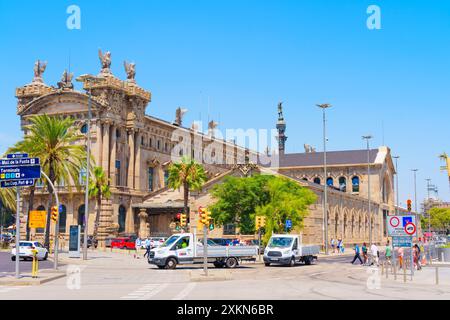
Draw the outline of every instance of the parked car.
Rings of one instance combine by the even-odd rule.
[[[41,260],[47,260],[48,256],[48,251],[43,245],[38,242],[34,241],[23,241],[19,242],[19,254],[20,258],[23,258],[23,260],[28,260],[26,259],[32,260],[33,256],[33,252],[32,250],[36,249],[37,251],[37,258]],[[12,261],[16,261],[16,248],[11,249],[11,259]]]
[[[111,248],[128,249],[135,249],[135,242],[136,238],[130,237],[118,237],[120,238],[116,238],[111,241]]]
[[[150,240],[150,245],[151,249],[155,248],[159,248],[166,240],[168,238],[162,237],[151,237]],[[145,247],[145,242],[144,245]]]
[[[219,245],[224,246],[232,245],[232,239],[218,238],[211,238],[212,241]]]
[[[92,245],[93,236],[88,236],[87,242],[87,246],[89,249]],[[80,246],[83,247],[84,239],[84,238],[82,235],[80,238]],[[94,246],[96,249],[98,245],[98,241],[96,238]]]

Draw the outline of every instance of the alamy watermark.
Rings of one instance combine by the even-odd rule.
[[[366,24],[368,29],[371,30],[380,30],[381,28],[381,10],[379,6],[375,5],[372,5],[368,6],[366,13],[370,15],[367,19]]]
[[[70,5],[69,7],[68,5],[66,12],[69,16],[66,21],[66,25],[69,30],[80,30],[81,28],[81,10],[79,6],[75,5]]]

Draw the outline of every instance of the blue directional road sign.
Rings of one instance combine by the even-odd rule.
[[[287,229],[293,228],[292,227],[292,220],[288,219],[287,219],[285,223],[286,230]]]
[[[39,165],[40,163],[40,159],[38,158],[20,158],[18,159],[0,159],[0,167],[13,167],[20,166]]]
[[[5,181],[1,181],[0,184],[1,184],[0,187],[3,188],[21,187],[24,186],[30,186],[34,184],[34,179],[27,179],[25,180],[21,180]]]
[[[18,153],[14,154],[7,154],[7,158],[10,159],[26,158],[28,158],[28,154],[24,153],[20,154],[21,153]]]
[[[39,164],[34,166],[27,166],[5,167],[0,167],[0,181],[15,180],[38,179],[41,177],[41,168]]]

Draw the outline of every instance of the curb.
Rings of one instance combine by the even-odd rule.
[[[0,287],[3,286],[30,286],[39,285],[55,280],[65,277],[67,275],[64,273],[59,273],[40,279],[39,278],[35,279],[31,278],[31,275],[24,275],[23,278],[18,279],[14,278],[5,279],[0,279]]]
[[[217,272],[211,272],[210,270],[208,276],[206,276],[202,273],[193,273],[191,270],[189,273],[190,281],[193,282],[215,281],[219,281],[232,280],[232,276],[231,272],[227,271],[228,272],[221,272],[221,274],[217,274]]]

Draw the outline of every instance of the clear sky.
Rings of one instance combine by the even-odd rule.
[[[370,132],[374,137],[372,146],[389,145],[394,155],[399,155],[400,203],[414,196],[412,168],[418,168],[417,185],[419,202],[426,194],[426,177],[439,187],[439,197],[448,200],[450,191],[446,174],[440,172],[439,154],[450,150],[448,130],[450,91],[450,1],[311,0],[307,1],[198,0],[120,1],[6,1],[0,0],[0,97],[3,123],[0,127],[0,153],[21,137],[14,88],[32,82],[34,61],[38,59],[49,61],[44,77],[47,84],[55,85],[68,65],[75,75],[100,72],[97,48],[112,51],[112,73],[124,80],[123,60],[136,62],[136,79],[139,85],[151,91],[154,96],[146,114],[172,121],[177,106],[189,108],[185,121],[186,125],[199,118],[205,121],[209,118],[220,121],[219,128],[274,128],[277,115],[277,103],[283,100],[287,125],[287,152],[303,152],[303,144],[308,143],[322,150],[322,117],[315,103],[330,103],[334,106],[328,112],[328,150],[365,149],[361,136]],[[381,10],[381,30],[369,30],[366,25],[368,5],[377,4]],[[69,30],[66,25],[68,5],[77,5],[81,10],[81,30]]]

